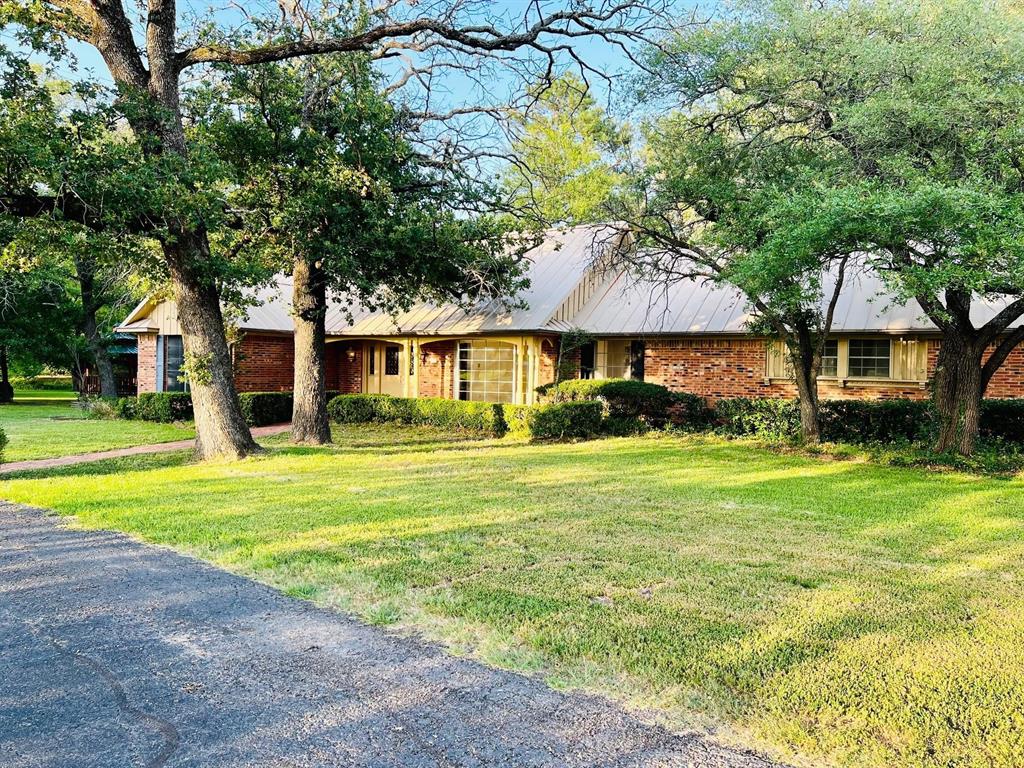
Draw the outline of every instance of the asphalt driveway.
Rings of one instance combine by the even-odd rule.
[[[165,549],[143,545],[116,533],[74,530],[40,511],[0,502],[0,765],[4,768],[170,766],[389,766],[409,768],[424,766],[588,766],[688,766],[770,768],[768,761],[643,724],[602,698],[556,693],[535,680],[456,658],[429,644],[388,634]]]

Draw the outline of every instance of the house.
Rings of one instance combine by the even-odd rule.
[[[679,281],[668,287],[637,281],[612,266],[616,249],[626,246],[610,227],[583,226],[548,232],[543,242],[528,253],[530,287],[519,296],[524,306],[511,309],[499,302],[485,302],[470,311],[453,305],[420,304],[397,316],[334,303],[327,316],[327,389],[334,391],[522,403],[534,403],[536,387],[554,381],[562,335],[580,329],[594,339],[571,354],[575,374],[584,378],[638,378],[713,399],[731,397],[794,397],[797,390],[787,374],[782,344],[747,331],[748,309],[736,291],[695,280]],[[820,384],[823,398],[924,398],[937,361],[938,333],[915,302],[892,302],[876,278],[866,272],[849,278],[836,310],[832,338],[828,341]],[[290,278],[261,291],[238,326],[239,338],[232,346],[238,391],[284,391],[292,388],[293,360]],[[183,390],[183,344],[174,301],[152,298],[137,306],[117,331],[138,336],[138,392]],[[1024,397],[1024,349],[1016,349],[990,384],[991,397]],[[995,306],[978,308],[979,313],[996,312]]]

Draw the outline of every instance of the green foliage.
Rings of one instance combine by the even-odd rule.
[[[981,434],[985,437],[990,439],[995,438],[1019,444],[1024,444],[1024,398],[1019,399],[986,399],[981,402]]]
[[[72,377],[65,375],[37,375],[35,376],[11,376],[11,383],[16,390],[20,389],[38,391],[73,391]]]
[[[8,439],[5,432],[1,426],[0,429],[0,464],[2,464],[4,459],[4,450],[8,442]]]
[[[546,223],[583,223],[607,219],[604,205],[621,176],[615,168],[615,155],[628,141],[628,129],[617,125],[593,99],[586,84],[576,77],[568,74],[536,89],[536,99],[528,112],[515,115],[512,123],[516,134],[511,146],[517,160],[505,173],[504,185],[515,207],[531,214]]]
[[[99,397],[100,396],[89,396],[81,398],[79,405],[87,418],[105,420],[120,418],[120,413],[116,399]]]
[[[192,400],[190,394],[175,392],[140,393],[137,397],[119,398],[115,406],[117,413],[120,418],[166,423],[191,420],[193,416]]]
[[[293,402],[293,396],[291,392],[248,392],[239,394],[239,401],[243,416],[248,426],[264,426],[289,422],[292,416]]]
[[[598,400],[605,404],[608,417],[640,419],[651,425],[660,425],[665,423],[669,417],[670,408],[680,400],[664,386],[633,379],[572,379],[553,385],[547,385],[537,389],[544,399],[553,403]]]
[[[934,415],[930,402],[922,400],[893,399],[876,401],[858,400],[830,400],[822,402],[821,415],[822,438],[829,441],[862,443],[867,442],[912,442],[930,439],[934,430]]]
[[[716,429],[725,434],[741,436],[755,436],[771,439],[791,439],[799,433],[800,427],[799,407],[796,401],[770,398],[730,398],[717,401],[713,410]]]
[[[533,406],[514,406],[511,414],[505,414],[513,435],[528,436],[532,439],[543,440],[590,439],[602,433],[605,405],[597,401],[578,400],[552,403]]]
[[[397,423],[480,432],[500,436],[508,430],[501,404],[454,400],[441,398],[403,398],[384,395],[359,395],[341,395],[332,399],[328,405],[328,412],[332,420],[338,423]]]

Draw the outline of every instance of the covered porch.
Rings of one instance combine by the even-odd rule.
[[[536,401],[535,388],[553,380],[558,351],[558,337],[535,335],[490,335],[477,337],[433,336],[329,337],[329,359],[335,360],[337,368],[328,378],[337,382],[337,389],[344,392],[378,394],[406,397],[436,397],[474,401],[531,404]]]

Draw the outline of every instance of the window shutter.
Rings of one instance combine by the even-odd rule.
[[[767,378],[776,379],[789,379],[793,378],[792,372],[784,342],[777,340],[770,340],[767,345],[767,355],[766,372]]]
[[[155,391],[160,392],[164,391],[164,336],[158,335],[156,341],[156,357],[155,370],[156,376],[155,387]]]
[[[924,340],[912,339],[895,339],[892,345],[892,379],[904,381],[925,381],[927,377],[927,344]]]

